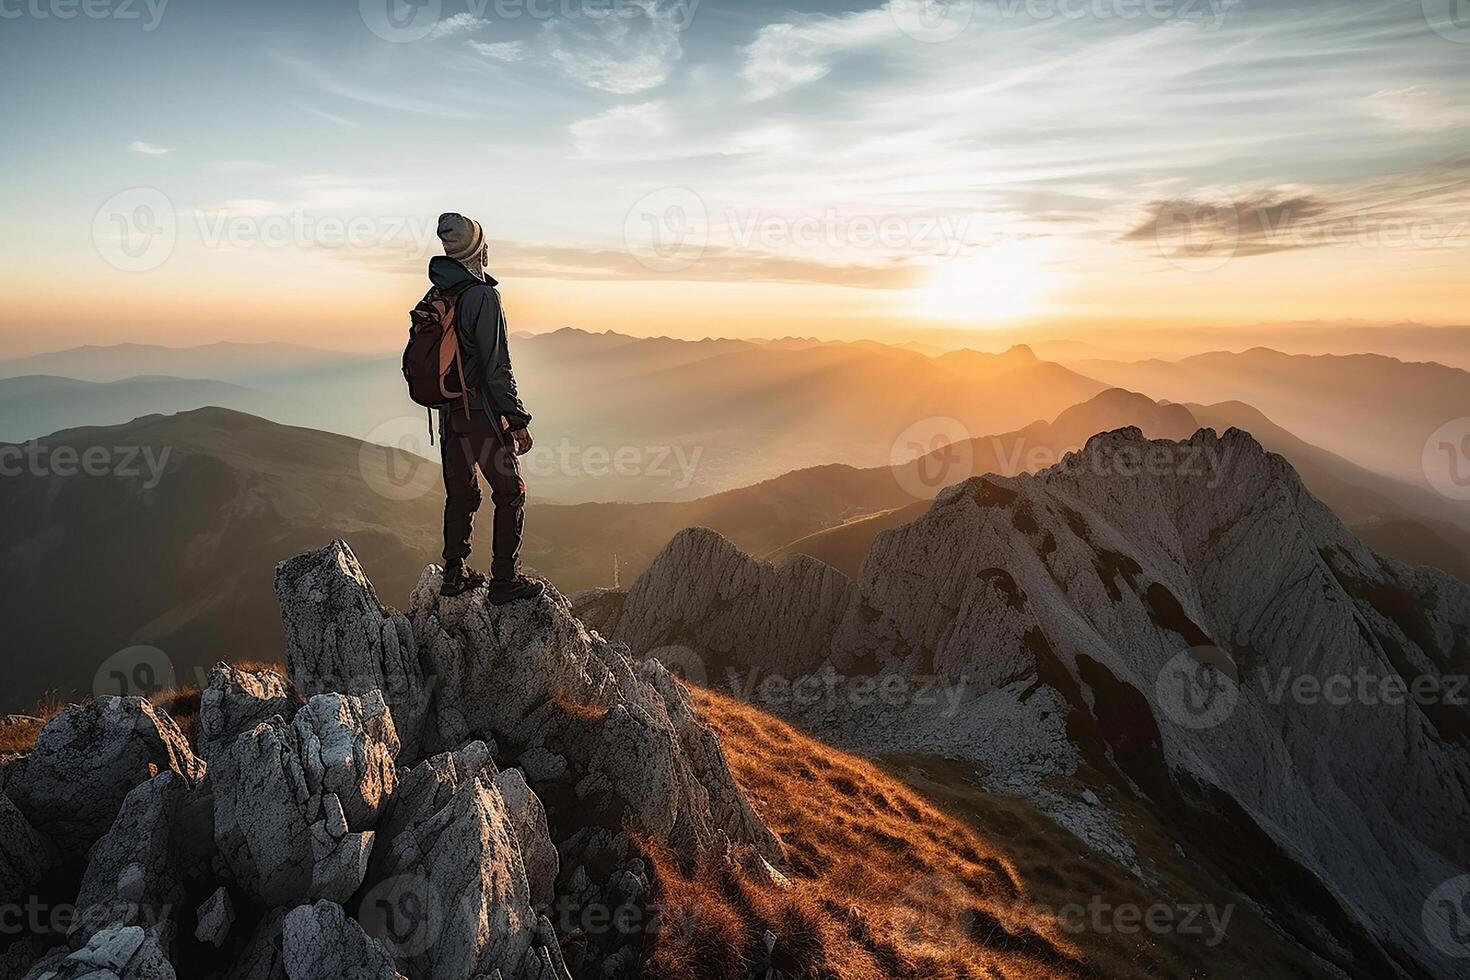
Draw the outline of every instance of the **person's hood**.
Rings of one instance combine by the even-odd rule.
[[[433,286],[441,290],[450,290],[480,281],[469,272],[463,264],[454,259],[442,255],[431,258],[428,267],[428,276]],[[486,285],[493,286],[497,285],[497,281],[487,272],[483,281]]]

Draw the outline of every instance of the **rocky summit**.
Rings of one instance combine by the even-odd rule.
[[[201,693],[196,754],[177,723],[145,699],[109,697],[67,707],[45,726],[33,750],[0,768],[0,886],[7,897],[34,894],[78,910],[65,921],[32,922],[0,959],[0,977],[155,979],[216,976],[233,980],[325,980],[329,978],[546,980],[634,975],[652,917],[647,844],[688,864],[725,860],[776,871],[782,850],[733,781],[720,745],[693,713],[687,690],[655,660],[635,665],[625,648],[586,630],[554,588],[537,600],[491,608],[481,592],[441,600],[438,568],[427,568],[405,613],[383,608],[348,545],[340,541],[277,566],[275,587],[285,628],[287,677],[219,664]]]
[[[1463,683],[1470,666],[1470,587],[1445,573],[1384,558],[1367,547],[1306,489],[1291,466],[1243,432],[1201,430],[1185,441],[1149,440],[1131,427],[1095,435],[1080,452],[1035,475],[974,477],[947,488],[917,520],[878,534],[856,580],[801,555],[774,566],[751,559],[707,529],[683,531],[626,594],[589,595],[583,614],[608,634],[800,723],[832,744],[867,753],[910,751],[970,760],[987,790],[1024,795],[1083,840],[1151,882],[1187,851],[1271,913],[1277,927],[1320,958],[1324,972],[1362,976],[1464,976],[1470,947],[1454,936],[1470,853],[1470,719]],[[1159,821],[1171,842],[1162,856],[1134,832],[1139,812]]]

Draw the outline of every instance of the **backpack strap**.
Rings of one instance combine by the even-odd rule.
[[[462,295],[471,287],[481,283],[473,279],[452,289],[440,291],[446,302],[444,312],[440,315],[445,336],[440,348],[440,379],[444,377],[452,363],[456,371],[460,387],[460,396],[467,419],[471,411],[468,388],[463,368],[463,359],[456,319],[457,303]],[[450,392],[444,391],[445,397],[452,397]]]

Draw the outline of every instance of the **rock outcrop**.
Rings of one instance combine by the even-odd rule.
[[[717,533],[701,527],[678,532],[648,571],[633,584],[616,622],[617,636],[641,651],[683,646],[700,649],[704,658],[689,679],[703,684],[706,674],[732,666],[787,671],[812,671],[827,659],[831,638],[848,607],[853,587],[847,576],[821,561],[798,554],[777,565],[754,561]],[[697,577],[682,574],[687,567],[701,570]],[[692,666],[670,662],[671,670]]]
[[[1446,574],[1381,558],[1352,535],[1285,462],[1242,432],[1201,430],[1185,441],[1147,440],[1134,428],[1095,435],[1082,451],[1035,475],[974,477],[943,491],[922,518],[877,535],[858,581],[846,591],[799,567],[765,568],[694,531],[677,538],[618,604],[602,599],[606,631],[642,655],[675,641],[698,663],[727,664],[735,651],[753,651],[740,666],[816,678],[822,698],[762,701],[843,746],[869,751],[900,749],[966,756],[983,765],[993,786],[1055,802],[1055,781],[1087,770],[1160,815],[1186,848],[1217,856],[1310,948],[1341,968],[1377,975],[1458,975],[1445,946],[1427,940],[1423,919],[1433,890],[1470,867],[1470,710],[1452,695],[1470,660],[1470,587]],[[1053,807],[1056,819],[1135,866],[1124,822],[1089,804],[1090,825],[1077,824],[1078,807]],[[805,616],[813,623],[786,665],[769,664],[769,629]],[[805,596],[727,583],[807,581]]]
[[[45,725],[24,764],[7,779],[6,794],[34,828],[41,829],[68,860],[84,859],[88,849],[109,830],[129,791],[167,769],[175,772],[191,783],[203,779],[204,767],[173,720],[140,697],[103,697],[82,705],[71,705]]]
[[[363,884],[374,838],[373,827],[393,790],[397,770],[392,755],[400,747],[391,720],[380,696],[371,691],[363,697],[344,694],[316,695],[287,724],[278,715],[242,734],[218,754],[211,767],[216,837],[222,858],[243,890],[267,906],[288,906],[323,898],[343,903]]]
[[[688,861],[779,862],[780,848],[734,784],[717,741],[693,714],[685,690],[657,664],[634,665],[624,648],[586,630],[556,591],[500,610],[487,605],[484,591],[441,601],[438,568],[426,570],[405,614],[383,609],[347,545],[340,542],[277,566],[289,675],[217,665],[200,696],[197,758],[168,714],[139,698],[108,698],[69,707],[44,727],[32,752],[0,767],[0,902],[75,898],[77,916],[2,942],[0,964],[6,977],[160,980],[178,976],[257,980],[557,980],[634,977],[650,934],[638,928],[584,933],[584,913],[629,908],[643,925],[658,921],[646,904],[653,885],[638,846],[645,839]]]
[[[411,963],[448,977],[494,964],[509,976],[525,971],[617,976],[632,970],[640,935],[599,935],[582,945],[586,961],[563,966],[552,938],[555,925],[535,910],[554,894],[568,904],[570,922],[591,905],[613,910],[645,899],[628,893],[628,882],[647,879],[631,834],[650,834],[690,861],[734,847],[752,850],[773,863],[780,860],[779,843],[760,822],[734,783],[715,737],[695,719],[684,689],[656,664],[635,667],[624,648],[590,632],[572,615],[568,601],[550,587],[541,599],[492,608],[481,591],[451,600],[439,597],[439,570],[429,568],[413,593],[407,617],[381,609],[349,548],[341,543],[281,565],[277,585],[288,624],[288,663],[296,688],[309,691],[323,677],[340,676],[344,649],[354,664],[381,656],[391,634],[399,650],[414,649],[428,682],[416,687],[422,699],[398,701],[392,716],[422,720],[416,745],[436,755],[408,770],[379,832],[381,854],[370,879],[427,880],[433,893],[458,910],[485,910],[447,919],[460,938],[413,954]],[[444,860],[445,853],[479,855],[478,864]],[[406,741],[398,760],[403,766],[417,759]],[[329,639],[305,628],[313,622]]]
[[[245,670],[220,662],[211,671],[207,684],[202,692],[198,724],[198,754],[207,761],[232,742],[238,735],[276,715],[289,722],[293,719],[301,701],[282,674],[269,670]]]

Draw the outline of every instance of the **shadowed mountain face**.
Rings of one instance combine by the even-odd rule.
[[[1075,362],[1076,369],[1112,384],[1178,402],[1240,401],[1248,403],[1300,437],[1369,469],[1423,486],[1425,442],[1446,423],[1470,417],[1470,372],[1434,363],[1408,363],[1380,355],[1287,355],[1261,347],[1240,353],[1208,353],[1173,362],[1154,360],[1131,363],[1088,360]]]
[[[132,693],[141,679],[97,673],[112,654],[136,644],[156,645],[172,660],[182,683],[220,659],[251,660],[272,657],[281,645],[279,619],[272,614],[271,569],[278,557],[320,543],[329,528],[352,534],[364,563],[394,595],[406,595],[425,559],[436,554],[441,497],[432,494],[398,501],[373,491],[362,472],[383,474],[427,471],[429,481],[438,481],[437,469],[410,456],[325,433],[289,428],[223,409],[206,409],[171,417],[148,417],[124,426],[72,429],[39,441],[19,474],[0,479],[0,567],[6,568],[6,586],[0,593],[11,657],[2,711],[27,710],[47,689],[73,696],[97,693]]]
[[[1029,798],[1083,839],[1147,881],[1178,856],[1147,842],[1126,814],[1138,806],[1156,815],[1174,844],[1253,897],[1280,928],[1326,962],[1354,977],[1459,975],[1448,934],[1453,914],[1434,899],[1470,861],[1470,716],[1454,685],[1470,663],[1470,587],[1438,571],[1401,565],[1370,550],[1312,495],[1289,465],[1238,430],[1153,443],[1128,428],[1094,437],[1083,451],[1036,476],[973,478],[946,489],[918,519],[878,534],[857,581],[801,555],[774,566],[756,562],[707,529],[681,533],[625,596],[590,596],[583,608],[594,624],[630,644],[795,719],[840,746],[874,753],[911,751],[969,760],[983,786]],[[1169,467],[1139,467],[1147,459],[1173,461]],[[1187,462],[1217,459],[1217,469]]]

